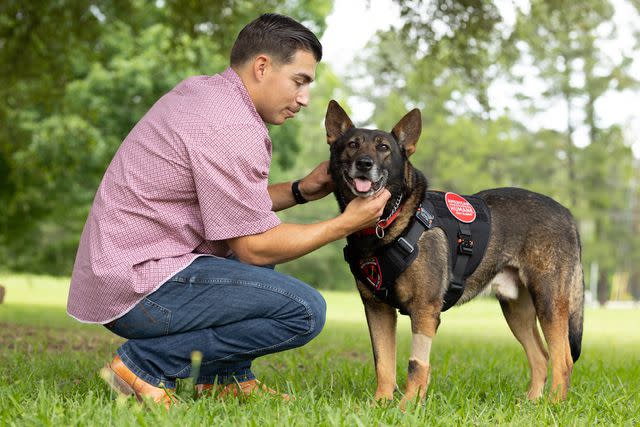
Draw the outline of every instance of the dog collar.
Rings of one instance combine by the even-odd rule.
[[[378,221],[375,227],[366,228],[357,233],[358,236],[367,236],[375,234],[379,239],[383,238],[385,234],[385,229],[389,227],[395,220],[398,216],[402,209],[402,207],[405,205],[401,204],[403,197],[401,193],[393,205],[391,213],[384,219]]]

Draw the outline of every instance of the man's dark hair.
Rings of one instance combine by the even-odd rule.
[[[265,53],[273,56],[276,61],[282,64],[290,63],[296,52],[301,49],[311,52],[318,63],[322,57],[322,46],[315,34],[306,27],[293,19],[283,15],[268,13],[261,16],[245,26],[240,32],[231,51],[230,62],[232,66],[239,66],[260,53]]]

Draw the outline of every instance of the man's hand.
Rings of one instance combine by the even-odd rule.
[[[386,189],[370,197],[357,197],[348,203],[345,210],[342,215],[349,229],[353,232],[361,230],[365,228],[375,226],[383,212],[386,204],[392,194]]]
[[[329,173],[329,161],[323,161],[310,173],[300,181],[299,188],[304,198],[310,201],[321,199],[333,191],[333,182],[330,174]]]
[[[232,250],[242,262],[255,265],[270,265],[288,261],[297,258],[331,242],[345,237],[366,227],[374,226],[382,214],[385,206],[390,197],[390,193],[386,189],[371,197],[354,199],[347,206],[343,213],[332,219],[312,224],[291,224],[283,223],[260,234],[243,236],[226,240]]]

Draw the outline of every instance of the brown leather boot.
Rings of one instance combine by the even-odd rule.
[[[166,409],[177,403],[174,396],[175,389],[170,389],[154,386],[146,382],[134,374],[122,361],[119,356],[115,355],[113,361],[100,370],[100,375],[118,394],[126,396],[135,395],[138,401],[142,402],[146,399],[150,400],[155,403],[164,405]]]
[[[295,397],[287,394],[281,394],[255,379],[250,380],[222,385],[206,384],[198,384],[195,386],[196,392],[196,397],[211,396],[222,399],[230,397],[241,398],[245,398],[256,395],[269,394],[267,395],[278,396],[285,401],[295,400]]]

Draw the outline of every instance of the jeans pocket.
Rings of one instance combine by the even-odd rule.
[[[141,302],[136,305],[133,309],[115,321],[105,325],[110,330],[121,337],[129,339],[136,339],[158,337],[168,335],[171,319],[171,311],[145,297]]]

